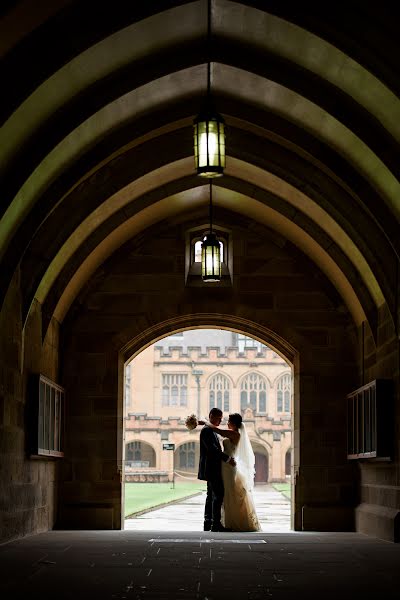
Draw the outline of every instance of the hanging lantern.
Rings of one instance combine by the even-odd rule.
[[[212,11],[211,0],[207,1],[207,51],[208,55],[207,66],[207,94],[205,100],[204,110],[198,116],[194,122],[194,147],[195,167],[199,176],[210,178],[222,176],[225,165],[225,131],[223,118],[215,111],[211,91],[211,35]]]
[[[204,236],[202,244],[202,277],[203,281],[213,282],[217,282],[221,280],[221,271],[220,248],[220,243],[217,237],[214,233],[209,233]]]
[[[222,176],[225,165],[225,141],[224,120],[219,114],[210,111],[206,111],[198,116],[194,123],[194,145],[195,167],[199,176],[210,178]]]

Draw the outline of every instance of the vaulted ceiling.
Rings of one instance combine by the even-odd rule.
[[[384,14],[381,3],[353,1],[342,6],[336,3],[212,0],[212,45],[207,45],[207,1],[96,2],[67,0],[25,0],[0,6],[0,75],[3,87],[0,102],[0,212],[0,303],[15,271],[20,265],[24,318],[35,298],[61,323],[78,292],[100,264],[127,240],[159,221],[207,207],[208,191],[203,180],[194,174],[192,121],[201,108],[206,91],[208,51],[211,58],[212,89],[218,110],[227,122],[227,165],[225,176],[215,181],[215,204],[278,231],[316,263],[335,285],[358,325],[366,318],[373,326],[379,306],[386,302],[395,315],[400,251],[400,194],[399,171],[400,109],[399,42],[395,13]]]

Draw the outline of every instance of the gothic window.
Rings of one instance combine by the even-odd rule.
[[[243,411],[247,408],[251,408],[253,411],[265,413],[267,410],[267,386],[266,381],[263,377],[256,373],[251,373],[242,380],[240,397],[241,401],[241,411]]]
[[[290,403],[291,393],[291,374],[285,374],[278,379],[277,388],[277,412],[281,413],[284,412],[288,413],[291,409]]]
[[[195,442],[189,442],[180,446],[179,451],[179,468],[183,470],[191,470],[195,469],[196,464],[195,447]]]
[[[212,377],[209,383],[209,404],[210,410],[215,407],[220,408],[221,410],[229,412],[230,408],[230,382],[228,378],[224,375],[219,373]]]
[[[162,374],[162,406],[187,406],[187,374],[169,374]]]

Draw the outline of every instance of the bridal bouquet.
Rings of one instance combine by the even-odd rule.
[[[191,415],[190,415],[186,418],[185,423],[186,427],[190,430],[192,430],[196,428],[198,424],[196,416],[193,414]]]

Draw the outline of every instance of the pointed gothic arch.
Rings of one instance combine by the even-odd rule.
[[[268,403],[269,379],[264,375],[259,373],[254,369],[241,377],[240,382],[240,409],[242,413],[249,408],[254,412],[263,413],[267,413],[268,407]]]
[[[214,407],[221,409],[224,412],[229,412],[232,400],[232,379],[222,372],[218,371],[210,376],[207,381],[207,386],[209,410]]]

